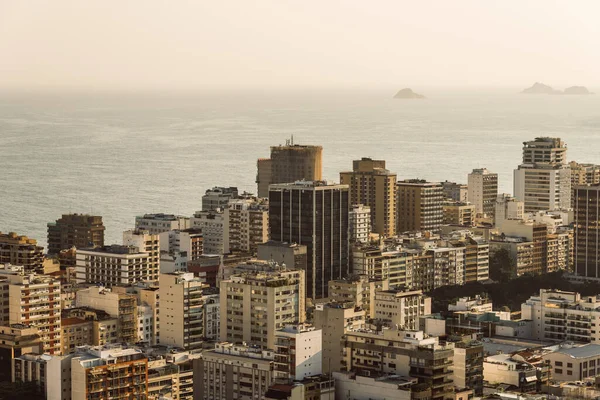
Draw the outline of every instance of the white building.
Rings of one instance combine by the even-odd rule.
[[[204,297],[205,310],[204,335],[207,340],[218,340],[220,332],[220,297],[219,293],[211,293],[209,294],[205,293],[203,297]]]
[[[600,344],[588,344],[580,346],[576,346],[564,344],[556,351],[545,354],[543,358],[551,363],[552,369],[552,379],[559,382],[572,381],[583,381],[589,378],[594,378],[600,375]]]
[[[353,205],[349,211],[348,218],[349,216],[349,242],[354,243],[358,242],[362,243],[366,243],[369,241],[369,237],[371,233],[371,211],[369,206],[360,204],[358,205]]]
[[[211,255],[216,254],[226,254],[230,252],[229,247],[229,227],[228,214],[226,214],[221,210],[217,210],[213,211],[199,211],[195,213],[193,218],[191,219],[192,227],[201,229],[203,236],[203,253]]]
[[[448,311],[462,311],[485,312],[493,312],[493,306],[492,302],[487,299],[481,297],[478,295],[473,298],[469,297],[463,297],[458,299],[455,304],[448,304]]]
[[[414,330],[419,328],[419,317],[431,314],[431,297],[424,295],[421,290],[413,291],[391,290],[381,290],[375,292],[374,308],[375,312],[374,318],[388,324],[388,326],[397,326],[400,328]]]
[[[192,228],[184,230],[175,230],[164,232],[160,234],[160,249],[162,253],[173,254],[179,253],[181,254],[185,254],[188,260],[197,260],[203,253],[203,237],[202,230],[197,228]]]
[[[566,144],[559,138],[539,137],[532,141],[524,142],[523,153],[523,161],[514,172],[514,194],[517,199],[524,202],[526,212],[545,210],[568,209],[571,203],[571,174],[566,158]]]
[[[86,249],[77,250],[75,271],[76,275],[76,283],[91,283],[100,284],[110,287],[116,285],[126,285],[133,284],[137,282],[144,282],[153,281],[152,271],[150,267],[149,254],[141,251],[136,247],[132,246],[111,245],[100,248]]]
[[[500,229],[502,224],[505,220],[523,220],[525,217],[524,206],[524,202],[518,200],[511,196],[507,194],[502,194],[498,196],[496,201],[495,222],[495,226]]]
[[[160,246],[159,235],[155,234],[150,234],[150,232],[146,230],[129,230],[123,232],[123,246],[133,246],[138,248],[141,253],[147,253],[148,255],[147,261],[148,265],[148,281],[154,283],[158,283],[158,281],[160,270]]]
[[[312,376],[321,375],[323,370],[322,365],[322,331],[308,324],[294,324],[286,326],[275,333],[275,378],[299,380]],[[295,349],[292,353],[291,349]]]
[[[135,228],[141,230],[147,230],[151,234],[158,234],[173,230],[184,230],[190,228],[190,220],[188,217],[172,215],[173,214],[164,214],[161,213],[157,214],[146,214],[142,216],[136,216],[135,223]]]
[[[223,209],[227,208],[229,200],[238,198],[238,191],[237,187],[213,187],[212,189],[208,189],[202,197],[202,211],[214,211],[218,209]]]
[[[575,342],[600,344],[600,330],[596,326],[596,322],[600,317],[600,296],[583,297],[578,293],[547,289],[541,289],[539,296],[531,296],[521,307],[522,319],[532,320],[532,339],[541,340],[571,341]]]
[[[495,210],[495,203],[498,193],[498,175],[489,171],[485,168],[475,169],[468,175],[468,201],[474,205],[477,214],[484,214],[490,217],[493,217]]]

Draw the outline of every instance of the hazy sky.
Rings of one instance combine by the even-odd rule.
[[[561,88],[570,85],[600,86],[600,1],[540,1],[444,0],[437,1],[265,0],[212,1],[104,0],[0,0],[0,87],[90,87],[105,88],[237,86],[385,86],[499,86],[522,87],[540,81]]]

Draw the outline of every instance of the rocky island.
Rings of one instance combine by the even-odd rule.
[[[557,90],[556,90],[549,86],[539,82],[536,82],[532,87],[524,89],[521,93],[528,94],[560,94],[561,92]]]
[[[565,89],[564,91],[556,90],[549,86],[542,83],[536,82],[532,87],[524,89],[521,93],[530,94],[552,94],[563,95],[561,94],[570,95],[583,95],[594,94],[585,87],[583,86],[573,86]]]
[[[425,99],[425,96],[414,92],[409,88],[404,88],[397,92],[394,98],[399,99]]]

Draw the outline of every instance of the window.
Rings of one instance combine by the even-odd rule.
[[[562,369],[555,369],[555,373],[557,374],[561,374],[563,373]]]
[[[571,376],[572,375],[572,371],[568,370],[567,373],[567,375]]]
[[[573,366],[572,363],[567,363],[567,367],[570,368],[574,367]]]
[[[564,364],[560,361],[556,361],[555,364],[555,366],[559,366],[562,367],[563,365]]]

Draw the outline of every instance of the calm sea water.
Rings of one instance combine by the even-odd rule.
[[[324,148],[324,177],[337,181],[339,171],[350,169],[352,160],[365,156],[385,159],[390,170],[397,172],[399,178],[419,178],[465,182],[470,169],[484,167],[499,173],[500,191],[512,192],[512,171],[520,161],[522,142],[541,135],[562,137],[568,144],[568,159],[600,164],[600,96],[528,96],[515,94],[516,90],[456,92],[427,91],[428,99],[421,101],[393,100],[393,91],[346,90],[339,92],[306,91],[265,93],[228,91],[192,94],[0,94],[0,232],[15,231],[46,242],[46,223],[67,212],[95,213],[104,216],[108,243],[121,243],[121,232],[134,226],[134,216],[149,212],[164,212],[190,215],[201,207],[201,196],[206,189],[216,185],[233,185],[255,193],[256,158],[269,156],[269,145],[283,144],[293,133],[296,144],[321,144]]]

